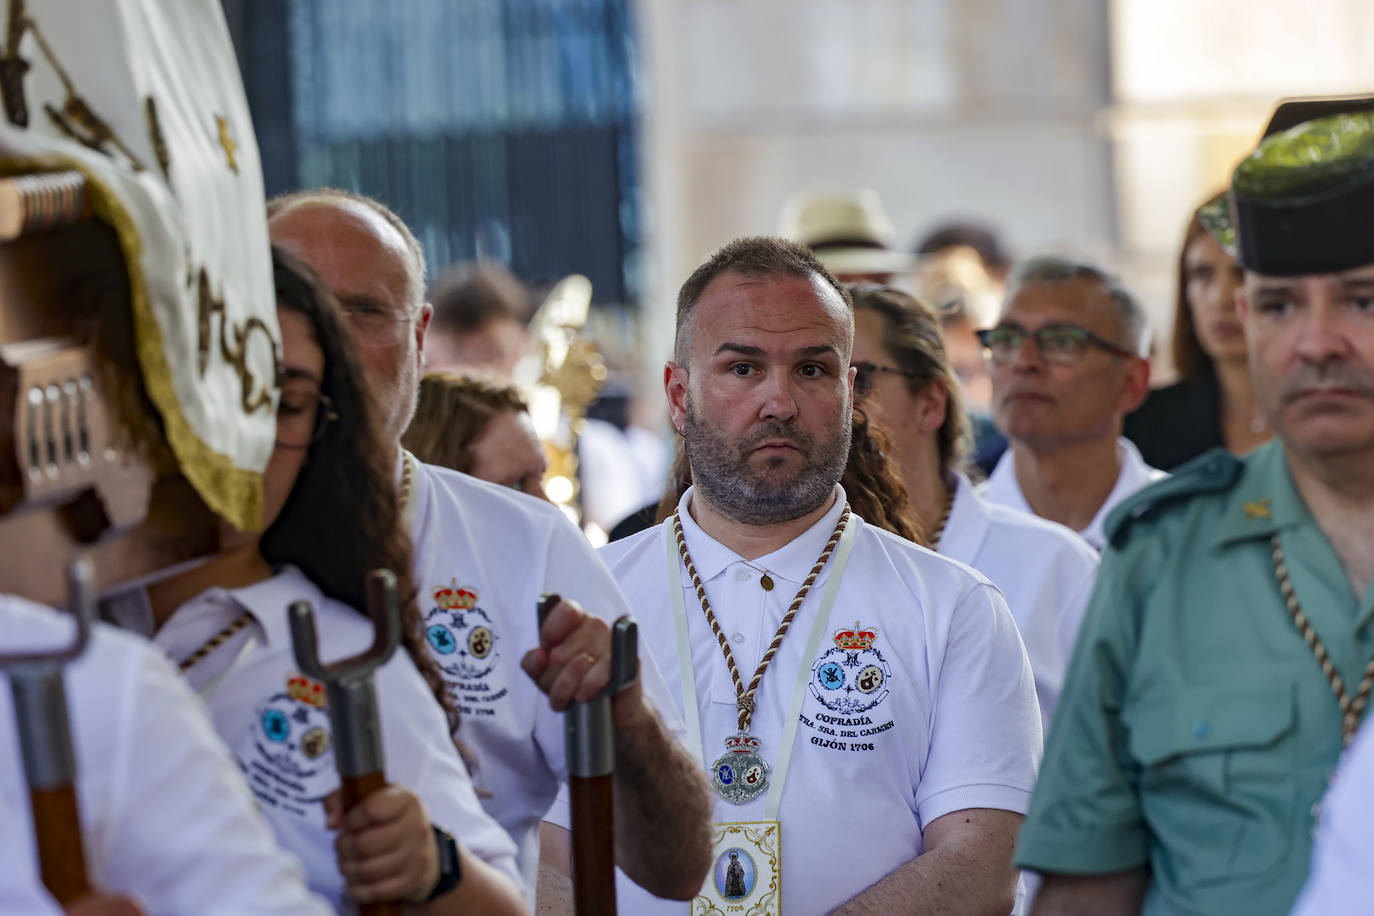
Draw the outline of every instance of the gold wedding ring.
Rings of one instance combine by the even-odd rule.
[[[597,657],[588,652],[583,651],[579,654],[587,663],[590,666],[596,665]]]

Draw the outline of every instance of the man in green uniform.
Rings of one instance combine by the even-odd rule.
[[[1224,229],[1232,230],[1246,278],[1239,300],[1257,399],[1278,438],[1242,459],[1214,450],[1128,500],[1107,521],[1109,542],[1046,748],[1041,774],[1017,848],[1016,864],[1045,874],[1033,914],[1285,914],[1308,873],[1313,813],[1374,680],[1374,292],[1374,99],[1292,102],[1280,106],[1264,142],[1235,169]]]

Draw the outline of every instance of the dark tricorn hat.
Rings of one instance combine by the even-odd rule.
[[[1374,262],[1374,96],[1285,100],[1276,108],[1259,146],[1234,169],[1227,207],[1224,200],[1213,200],[1200,209],[1199,218],[1246,269],[1275,276],[1338,272]]]
[[[1361,112],[1374,112],[1374,94],[1336,97],[1309,97],[1285,99],[1277,105],[1262,135],[1262,139],[1313,120],[1334,115]]]

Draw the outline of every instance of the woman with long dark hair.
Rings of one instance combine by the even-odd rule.
[[[1168,471],[1214,447],[1223,447],[1236,454],[1244,453],[1271,439],[1272,431],[1258,409],[1251,384],[1244,333],[1235,309],[1235,294],[1242,284],[1242,270],[1232,256],[1210,235],[1196,210],[1187,225],[1179,257],[1176,280],[1172,359],[1180,381],[1151,392],[1142,406],[1125,418],[1124,435],[1135,443],[1147,465]]]
[[[225,529],[220,552],[206,563],[163,580],[111,609],[120,622],[146,630],[179,664],[188,681],[206,698],[218,732],[228,744],[283,847],[302,858],[311,887],[339,905],[345,896],[357,902],[392,900],[425,905],[421,912],[528,912],[517,885],[513,842],[483,811],[451,737],[455,709],[424,643],[411,575],[411,546],[400,521],[390,453],[383,445],[355,351],[337,306],[307,267],[274,250],[274,278],[282,340],[277,442],[264,476],[264,533]],[[296,672],[286,616],[288,604],[304,598],[314,607],[322,657],[335,660],[365,650],[375,634],[363,608],[365,574],[373,568],[389,568],[398,578],[405,648],[375,673],[389,786],[345,813],[338,810],[332,734],[323,687]]]

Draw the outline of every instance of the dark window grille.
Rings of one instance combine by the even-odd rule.
[[[590,276],[599,302],[628,302],[637,298],[640,235],[636,116],[640,102],[637,51],[629,0],[288,0],[224,0],[255,118],[269,194],[295,187],[333,185],[373,195],[391,205],[415,230],[433,269],[477,257],[496,259],[536,286],[576,271]]]

